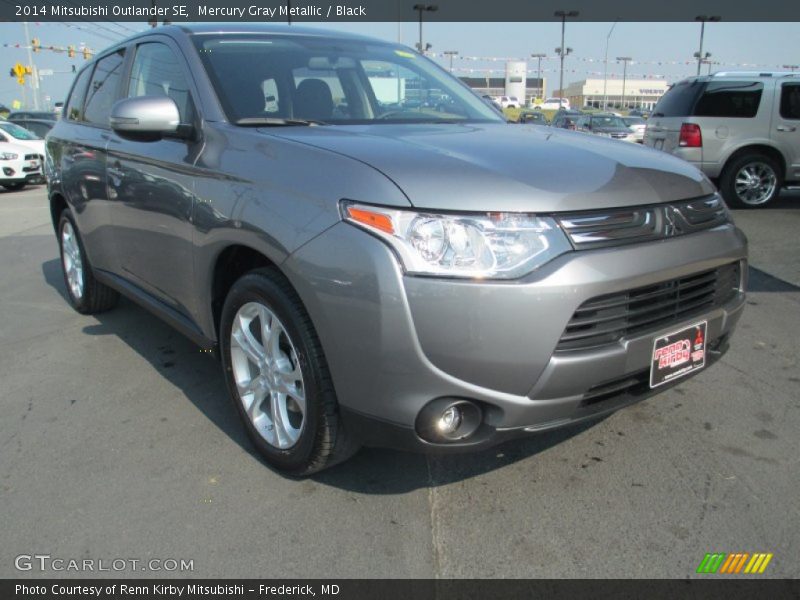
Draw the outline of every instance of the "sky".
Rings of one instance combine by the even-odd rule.
[[[613,23],[568,22],[566,29],[566,45],[574,50],[565,62],[565,84],[588,78],[602,78],[604,52],[608,39],[609,77],[622,77],[622,64],[614,60],[620,55],[633,58],[628,67],[628,78],[658,77],[671,83],[696,73],[696,63],[691,55],[698,50],[700,30],[699,23],[617,23],[610,37],[608,35]],[[431,23],[423,25],[424,42],[432,44],[434,53],[450,50],[458,51],[460,57],[499,58],[495,61],[455,59],[453,64],[456,75],[486,76],[487,69],[497,69],[493,76],[502,76],[505,58],[524,58],[533,53],[546,53],[550,58],[555,56],[554,49],[560,45],[560,22],[535,23]],[[800,64],[800,23],[728,23],[722,22],[706,24],[703,50],[712,54],[711,60],[723,63],[712,66],[712,70],[781,70],[784,64]],[[30,23],[30,33],[46,46],[86,45],[93,50],[100,50],[136,31],[146,29],[145,23],[106,23]],[[43,102],[48,95],[51,102],[63,100],[72,81],[71,64],[82,65],[83,59],[79,52],[74,60],[48,50],[33,54],[38,69],[52,69],[55,73],[43,78],[41,92]],[[314,27],[359,33],[412,46],[419,40],[417,23],[333,23],[329,24],[308,24]],[[6,70],[0,80],[0,103],[10,106],[13,100],[22,98],[21,87],[7,74],[15,62],[28,63],[27,50],[2,46],[0,65]],[[0,22],[0,44],[24,45],[23,23]],[[558,59],[547,59],[541,64],[550,89],[557,87]],[[531,76],[535,76],[536,60],[530,60],[528,66]],[[434,57],[448,68],[450,59]],[[746,64],[760,65],[756,67],[738,66]]]

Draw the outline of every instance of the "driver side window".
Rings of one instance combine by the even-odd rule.
[[[128,90],[128,98],[144,96],[165,96],[174,100],[178,108],[182,123],[191,123],[194,118],[194,108],[191,97],[188,83],[180,62],[171,49],[166,44],[149,42],[140,45],[137,50],[131,74]]]

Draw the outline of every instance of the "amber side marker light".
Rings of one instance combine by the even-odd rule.
[[[394,234],[395,230],[391,218],[383,213],[370,211],[358,208],[349,205],[346,209],[349,217],[355,221],[367,226],[384,232],[390,234]]]

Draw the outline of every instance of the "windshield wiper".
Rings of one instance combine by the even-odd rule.
[[[259,127],[302,126],[309,126],[328,125],[324,121],[289,118],[257,117],[241,118],[234,122],[235,125],[249,127]]]

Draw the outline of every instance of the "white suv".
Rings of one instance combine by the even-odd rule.
[[[775,198],[784,185],[800,182],[800,74],[731,72],[687,79],[673,85],[658,102],[648,122],[644,139],[645,145],[668,152],[691,162],[717,183],[728,204],[743,207],[763,206]]]
[[[568,99],[564,98],[548,98],[541,104],[534,107],[542,110],[558,110],[562,108],[565,109],[570,109],[570,103]]]
[[[15,144],[0,141],[0,186],[9,190],[18,190],[23,188],[27,183],[42,180],[42,162],[39,154],[32,151],[28,148]]]

